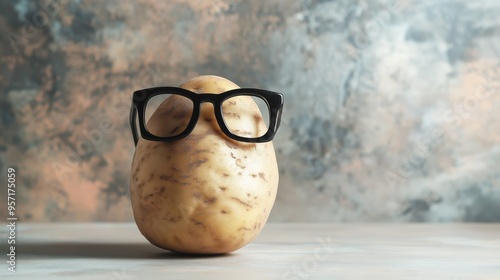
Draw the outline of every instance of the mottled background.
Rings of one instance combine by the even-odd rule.
[[[18,216],[24,221],[129,221],[133,220],[129,198],[129,173],[134,148],[127,121],[131,92],[136,89],[160,85],[177,85],[200,74],[215,74],[229,78],[241,86],[265,88],[285,93],[286,103],[282,125],[275,141],[281,176],[278,196],[270,221],[411,222],[500,221],[500,97],[498,92],[500,67],[500,2],[495,0],[396,1],[392,0],[210,1],[183,0],[167,1],[32,1],[17,1],[0,1],[0,180],[6,182],[6,167],[16,167],[18,174]],[[0,183],[1,205],[5,205],[6,183]]]

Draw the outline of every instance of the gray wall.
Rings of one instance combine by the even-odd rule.
[[[451,1],[224,1],[47,1],[46,5],[28,1],[0,1],[0,89],[0,158],[1,180],[5,181],[6,168],[12,166],[18,169],[18,213],[24,221],[132,221],[128,189],[130,166],[134,149],[127,121],[131,92],[136,89],[160,85],[177,85],[200,74],[222,75],[243,87],[257,87],[284,92],[286,102],[282,125],[275,141],[281,176],[278,197],[270,217],[271,221],[408,222],[500,221],[500,97],[498,93],[500,46],[500,2],[492,0],[472,1],[459,0]],[[5,190],[0,197],[5,202]]]

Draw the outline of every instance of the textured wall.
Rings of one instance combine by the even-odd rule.
[[[282,124],[275,142],[281,175],[278,197],[270,219],[279,221],[500,221],[500,97],[498,92],[500,67],[500,2],[493,0],[471,1],[348,1],[309,0],[295,1],[206,1],[186,0],[164,1],[26,1],[0,1],[0,159],[1,181],[6,182],[6,167],[15,166],[18,170],[18,215],[25,221],[132,221],[128,184],[131,160],[134,149],[127,122],[131,93],[135,89],[159,85],[177,85],[200,74],[214,74],[226,77],[244,87],[259,87],[283,92],[287,100]],[[6,185],[1,183],[0,200],[5,201]]]

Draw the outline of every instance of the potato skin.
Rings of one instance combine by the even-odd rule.
[[[204,102],[197,125],[190,135],[180,140],[166,143],[139,139],[132,164],[131,183],[131,199],[135,221],[139,229],[146,239],[158,247],[177,252],[200,254],[215,254],[232,252],[247,244],[255,238],[266,223],[276,197],[279,177],[275,152],[272,142],[262,143],[244,143],[232,140],[221,132],[214,115],[212,105]],[[199,76],[180,86],[198,93],[219,93],[239,87],[230,81],[216,76]],[[168,129],[183,119],[172,119],[174,115],[183,116],[182,111],[175,114],[161,114],[162,105],[152,117],[148,126],[159,130]],[[243,106],[254,106],[251,98],[237,101]],[[242,128],[249,124],[242,115]],[[191,110],[187,107],[176,106],[180,110]],[[259,121],[253,117],[253,122]]]

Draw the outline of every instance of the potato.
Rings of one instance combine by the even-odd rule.
[[[247,244],[257,236],[266,222],[275,200],[278,186],[278,168],[274,148],[272,142],[260,143],[246,143],[233,140],[224,135],[217,124],[212,103],[203,103],[198,123],[191,134],[185,138],[171,142],[159,142],[140,139],[137,146],[132,165],[131,180],[131,199],[135,221],[141,233],[153,244],[161,248],[177,252],[200,254],[215,254],[232,252]],[[182,100],[167,99],[153,114],[148,124],[149,128],[159,132],[174,129],[176,125],[186,122],[192,107],[182,104]],[[221,93],[239,87],[229,80],[215,76],[199,76],[187,82],[180,87],[199,93]],[[249,130],[262,129],[262,118],[255,118],[256,114],[260,116],[258,108],[250,97],[239,97],[234,106],[242,111],[229,121],[239,121],[242,129]]]

